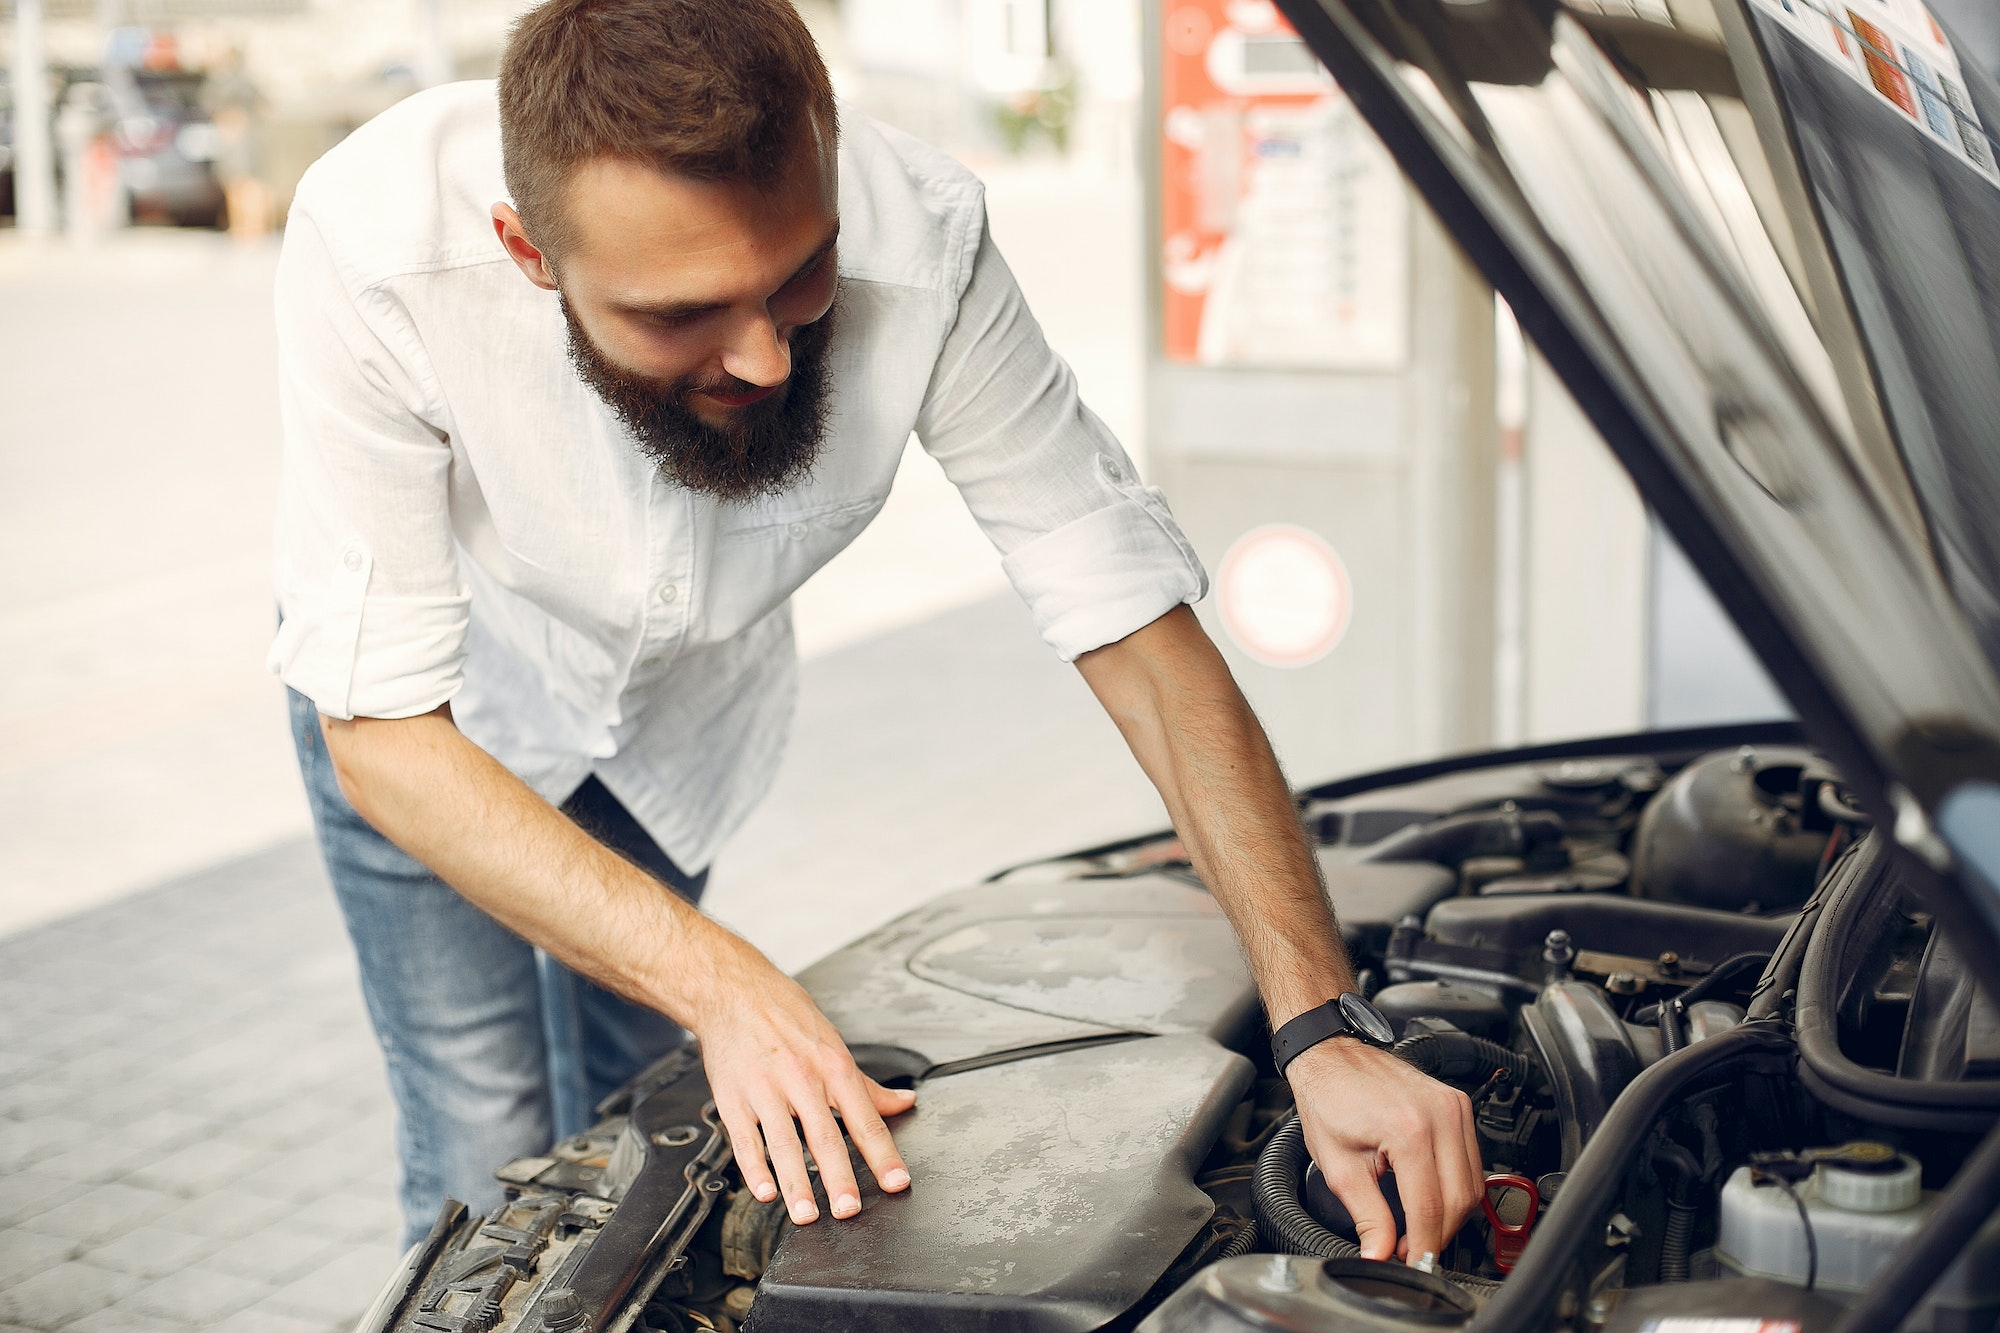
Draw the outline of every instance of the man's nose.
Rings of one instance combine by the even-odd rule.
[[[790,375],[791,361],[788,340],[780,336],[775,323],[767,316],[743,320],[723,352],[722,364],[725,372],[744,382],[762,387],[770,387],[781,383]]]

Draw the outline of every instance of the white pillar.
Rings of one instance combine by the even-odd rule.
[[[418,48],[414,64],[419,83],[424,87],[431,87],[452,81],[456,76],[444,0],[416,0],[416,21]]]
[[[48,79],[43,32],[43,0],[16,0],[12,79],[15,92],[14,151],[15,210],[18,229],[25,235],[46,235],[55,231],[57,218],[54,161],[47,90]]]

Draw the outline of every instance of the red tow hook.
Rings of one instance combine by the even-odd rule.
[[[1516,1174],[1497,1173],[1486,1176],[1482,1207],[1494,1235],[1495,1264],[1503,1274],[1510,1273],[1527,1245],[1539,1213],[1540,1197],[1536,1184],[1527,1177]],[[1525,1192],[1526,1208],[1518,1222],[1512,1223],[1503,1220],[1495,1204],[1496,1191],[1503,1200],[1510,1189]]]

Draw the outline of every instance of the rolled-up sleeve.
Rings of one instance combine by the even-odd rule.
[[[1043,638],[1066,661],[1125,637],[1183,602],[1197,601],[1208,588],[1204,569],[1157,489],[1146,487],[1113,435],[1080,400],[1072,370],[1049,348],[1009,269],[981,225],[954,324],[943,345],[917,425],[918,437],[963,495],[972,513],[1002,556],[1004,571],[1028,607]]]
[[[422,346],[392,295],[381,288],[352,289],[305,208],[297,208],[288,224],[276,287],[283,463],[276,541],[276,579],[282,619],[267,665],[329,716],[398,718],[426,713],[452,698],[462,682],[470,598],[459,578],[448,498],[451,454],[436,396],[425,382]]]

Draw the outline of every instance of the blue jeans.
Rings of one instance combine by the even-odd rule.
[[[290,691],[293,736],[323,858],[358,958],[363,997],[383,1054],[398,1114],[399,1196],[407,1245],[423,1237],[447,1196],[483,1211],[499,1203],[503,1192],[491,1173],[512,1159],[543,1153],[553,1141],[589,1127],[596,1103],[637,1072],[678,1045],[686,1034],[670,1019],[600,989],[509,932],[368,825],[339,790],[312,702]],[[562,808],[590,834],[694,903],[708,876],[681,872],[594,776]]]

